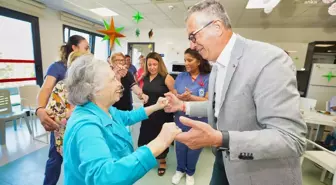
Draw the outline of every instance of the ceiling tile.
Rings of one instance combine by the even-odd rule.
[[[149,3],[151,4],[146,4],[132,5],[133,8],[142,13],[161,13],[160,9],[154,4]]]
[[[131,5],[142,4],[147,3],[151,3],[151,0],[122,0],[127,4]]]
[[[180,3],[164,3],[156,4],[162,11],[167,12],[171,12],[180,11],[185,12],[187,10],[183,2],[178,2]],[[174,6],[174,8],[172,10],[168,8],[170,7],[168,6]]]
[[[330,16],[332,15],[329,15],[328,11],[328,7],[323,6],[321,7],[311,7],[307,9],[308,10],[299,15],[303,17],[314,17],[325,18]]]
[[[162,13],[157,13],[159,14],[144,14],[144,19],[147,19],[153,21],[155,21],[168,20],[166,19],[170,20],[170,19],[166,14]]]
[[[184,4],[186,9],[187,9],[192,6],[201,1],[197,0],[184,0]]]

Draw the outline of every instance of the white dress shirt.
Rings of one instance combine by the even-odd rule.
[[[236,37],[237,37],[235,33],[233,33],[233,34],[229,41],[221,53],[216,62],[215,65],[217,65],[217,71],[215,87],[215,94],[216,92],[215,99],[215,117],[218,117],[219,112],[220,108],[221,100],[222,96],[222,92],[226,75],[227,69],[227,67],[230,61],[231,55],[232,50],[234,45],[236,41]]]
[[[231,55],[231,53],[237,37],[235,33],[234,32],[229,41],[221,53],[216,62],[214,65],[217,65],[217,70],[215,92],[216,93],[215,100],[215,117],[218,117],[220,107],[222,92],[223,87],[226,75],[227,67],[230,61]],[[190,115],[190,106],[188,102],[187,101],[185,105],[187,115]]]

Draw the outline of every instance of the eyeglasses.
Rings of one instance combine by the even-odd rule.
[[[190,34],[188,38],[191,42],[196,43],[196,34],[198,33],[205,28],[210,25],[214,22],[216,21],[212,21],[208,23],[202,27]]]

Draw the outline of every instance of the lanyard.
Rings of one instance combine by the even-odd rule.
[[[192,80],[196,81],[201,87],[204,87],[204,83],[203,78],[201,74],[199,74],[200,76],[200,78],[198,82],[197,81],[197,76],[195,79],[190,75]]]

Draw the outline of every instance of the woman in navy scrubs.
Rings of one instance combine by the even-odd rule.
[[[211,69],[209,62],[203,59],[199,53],[195,50],[187,49],[184,56],[186,72],[180,73],[177,77],[175,81],[175,87],[178,98],[184,101],[208,101],[208,86],[209,76]],[[183,176],[186,174],[186,185],[194,185],[194,175],[197,162],[202,149],[192,150],[182,143],[176,141],[177,170],[175,174],[172,179],[172,184],[178,184]],[[177,125],[181,128],[184,133],[190,130],[190,128],[182,124],[179,120],[179,116],[187,116],[182,112],[177,112],[174,119]],[[203,118],[191,117],[192,119],[207,122],[207,118]]]

